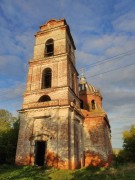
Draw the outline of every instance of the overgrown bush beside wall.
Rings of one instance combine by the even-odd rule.
[[[13,164],[15,160],[16,149],[18,136],[19,122],[20,121],[9,112],[7,110],[1,109],[0,110],[0,164],[7,163]]]

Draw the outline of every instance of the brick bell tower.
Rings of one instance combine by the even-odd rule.
[[[52,19],[40,27],[40,31],[35,34],[35,42],[33,58],[29,61],[29,65],[27,85],[24,97],[22,108],[19,112],[20,116],[20,125],[17,149],[16,158],[16,164],[21,165],[32,165],[45,166],[43,165],[52,166],[62,169],[70,169],[79,168],[81,165],[81,155],[83,150],[82,123],[83,116],[79,110],[80,102],[78,95],[78,73],[75,66],[75,57],[74,53],[75,49],[75,45],[71,35],[69,27],[64,19],[58,20]]]

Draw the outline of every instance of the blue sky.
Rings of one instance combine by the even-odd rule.
[[[122,132],[130,127],[131,123],[135,125],[135,0],[74,0],[24,0],[0,0],[0,7],[0,64],[0,108],[4,108],[7,109],[15,114],[17,110],[21,108],[22,100],[22,95],[24,91],[27,75],[28,62],[33,55],[34,37],[34,33],[39,30],[39,26],[45,23],[52,18],[60,19],[65,18],[70,27],[71,32],[76,45],[76,65],[79,72],[82,67],[85,68],[85,74],[88,82],[100,89],[103,96],[103,106],[107,113],[110,121],[112,132],[112,144],[114,148],[122,147]]]

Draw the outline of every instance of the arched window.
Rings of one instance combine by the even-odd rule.
[[[52,82],[52,70],[50,68],[46,68],[43,72],[42,77],[42,89],[51,88]]]
[[[55,55],[54,54],[54,40],[52,39],[50,39],[46,41],[45,48],[45,56],[47,57]]]
[[[80,100],[80,108],[83,109],[84,109],[84,104],[83,100]]]
[[[95,101],[93,99],[91,102],[92,109],[95,109]]]
[[[85,84],[79,84],[79,91],[85,91],[86,89],[86,88]]]
[[[51,99],[48,95],[44,95],[40,97],[38,101],[39,102],[44,102],[51,101]]]

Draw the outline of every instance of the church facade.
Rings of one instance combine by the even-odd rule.
[[[106,114],[102,107],[102,97],[99,90],[88,84],[83,73],[78,83],[78,73],[75,64],[75,56],[74,52],[76,48],[68,25],[65,19],[58,20],[52,19],[40,27],[40,31],[35,34],[35,40],[34,53],[33,58],[29,61],[28,78],[21,111],[19,109],[20,120],[20,124],[17,148],[16,157],[16,165],[29,165],[48,166],[63,169],[74,169],[89,165],[98,166],[108,166],[111,161],[112,152],[110,130],[109,122]]]

